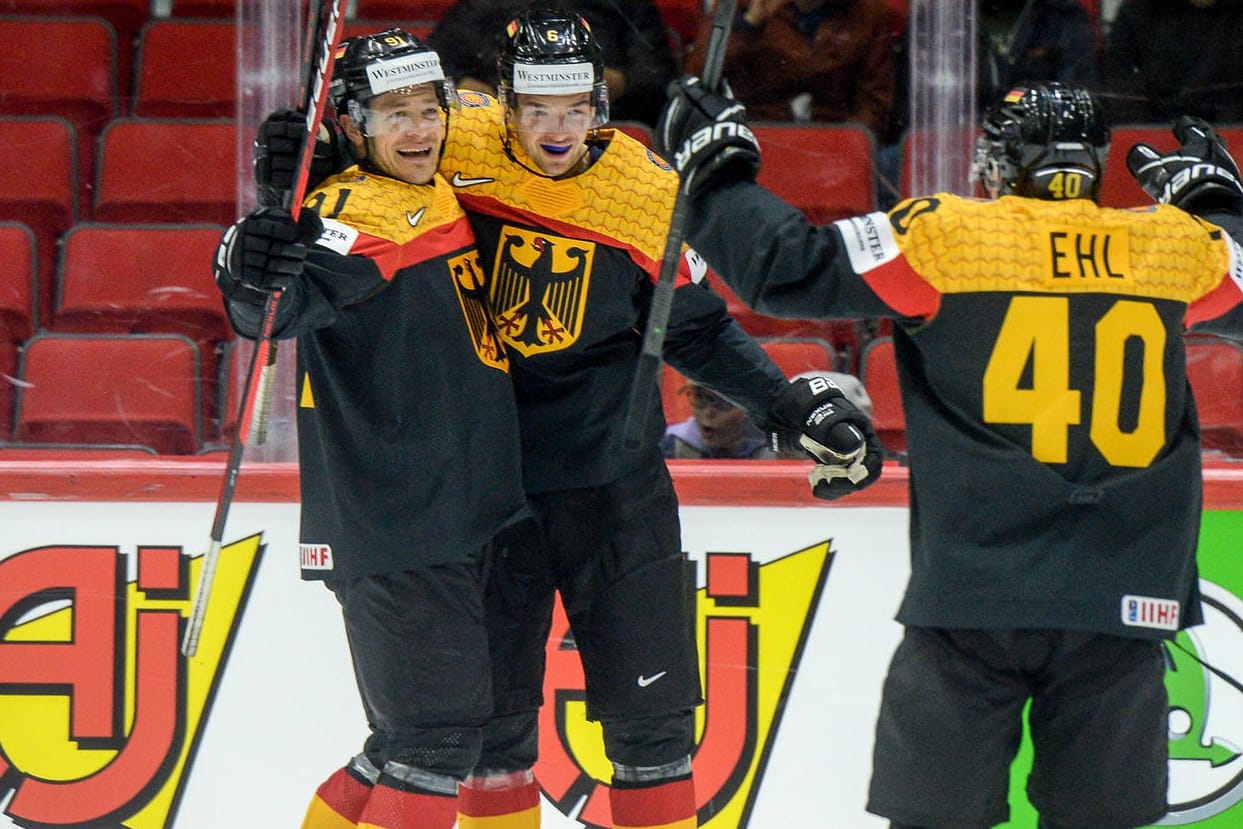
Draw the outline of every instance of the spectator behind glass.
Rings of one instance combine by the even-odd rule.
[[[678,64],[668,43],[666,24],[652,0],[574,0],[560,3],[560,7],[585,16],[604,55],[606,81],[610,99],[610,121],[638,121],[653,126],[665,101],[665,86],[678,74]],[[495,57],[507,23],[521,11],[552,5],[546,0],[459,0],[444,15],[428,38],[429,46],[439,52],[446,73],[455,79],[458,88],[474,90],[495,96],[498,82]]]
[[[856,122],[869,128],[878,138],[884,135],[894,95],[894,24],[886,0],[740,0],[725,58],[724,69],[736,97],[745,102],[750,120]],[[686,62],[687,72],[701,74],[712,22],[706,13]]]
[[[688,397],[693,416],[680,423],[670,425],[660,443],[661,452],[665,458],[684,459],[773,459],[778,455],[769,448],[767,438],[754,424],[744,409],[737,406],[706,387],[688,381],[678,392]],[[800,452],[800,457],[806,458],[806,452]]]
[[[983,110],[1011,88],[1026,81],[1056,81],[1096,89],[1100,82],[1100,68],[1096,36],[1090,15],[1079,0],[980,0],[977,9],[978,56],[977,100]]]
[[[1106,94],[1101,97],[1110,123],[1170,123],[1177,115],[1188,114],[1219,123],[1243,121],[1243,65],[1238,56],[1239,43],[1243,41],[1243,0],[1132,0],[1122,5],[1108,33],[1103,60]]]

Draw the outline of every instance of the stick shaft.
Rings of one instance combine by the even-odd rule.
[[[632,383],[624,432],[624,447],[633,451],[640,447],[663,358],[663,345],[672,305],[674,288],[686,234],[688,193],[679,185],[674,205],[660,271],[651,302],[640,355]],[[713,23],[706,50],[702,80],[708,89],[717,89],[720,82],[728,39],[736,9],[736,0],[718,0],[714,13]]]
[[[210,543],[197,586],[190,617],[181,645],[183,656],[195,656],[205,617],[228,514],[231,507],[245,447],[253,431],[261,442],[264,432],[262,423],[267,413],[265,386],[270,384],[275,362],[276,343],[272,336],[281,291],[270,292],[266,300],[251,359],[211,532]],[[327,105],[327,93],[347,0],[320,0],[311,4],[300,76],[300,101],[307,114],[307,129],[298,157],[298,172],[294,187],[286,196],[285,203],[295,220],[299,217],[306,189],[317,136]]]

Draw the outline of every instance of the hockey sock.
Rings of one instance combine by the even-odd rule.
[[[459,788],[458,817],[458,829],[540,829],[540,788],[530,770],[467,778]]]
[[[368,779],[367,770],[374,772],[374,767],[361,755],[353,759],[350,764],[338,770],[319,786],[309,805],[301,829],[354,829],[371,792],[374,778]]]
[[[452,778],[395,763],[390,761],[377,781],[358,821],[358,829],[453,829],[457,814],[457,781]]]
[[[618,786],[616,779],[610,791],[610,802],[615,829],[692,829],[698,825],[697,821],[693,781],[689,776],[683,779],[661,782],[655,785],[641,786]]]

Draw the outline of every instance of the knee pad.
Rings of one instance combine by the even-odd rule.
[[[687,758],[687,764],[694,745],[694,712],[689,710],[678,713],[631,719],[601,722],[606,755],[615,766],[642,768],[663,768]]]
[[[412,768],[426,773],[459,781],[465,779],[477,765],[482,748],[482,732],[480,728],[419,728],[400,735],[388,734],[386,743],[387,755],[383,773],[388,774],[390,766]]]
[[[514,772],[526,772],[534,766],[538,756],[538,712],[533,711],[494,717],[483,728],[483,747],[474,774],[483,777]]]

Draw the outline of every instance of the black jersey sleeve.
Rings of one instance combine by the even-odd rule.
[[[708,386],[747,410],[759,424],[767,423],[771,403],[788,382],[783,373],[762,348],[727,312],[724,300],[704,283],[684,284],[675,291],[664,349],[664,356],[671,366],[695,382]]]
[[[833,225],[818,226],[808,222],[802,213],[764,188],[751,182],[737,182],[700,196],[691,205],[687,240],[749,307],[767,315],[786,318],[836,318],[893,316],[895,312],[852,271],[841,235]]]

